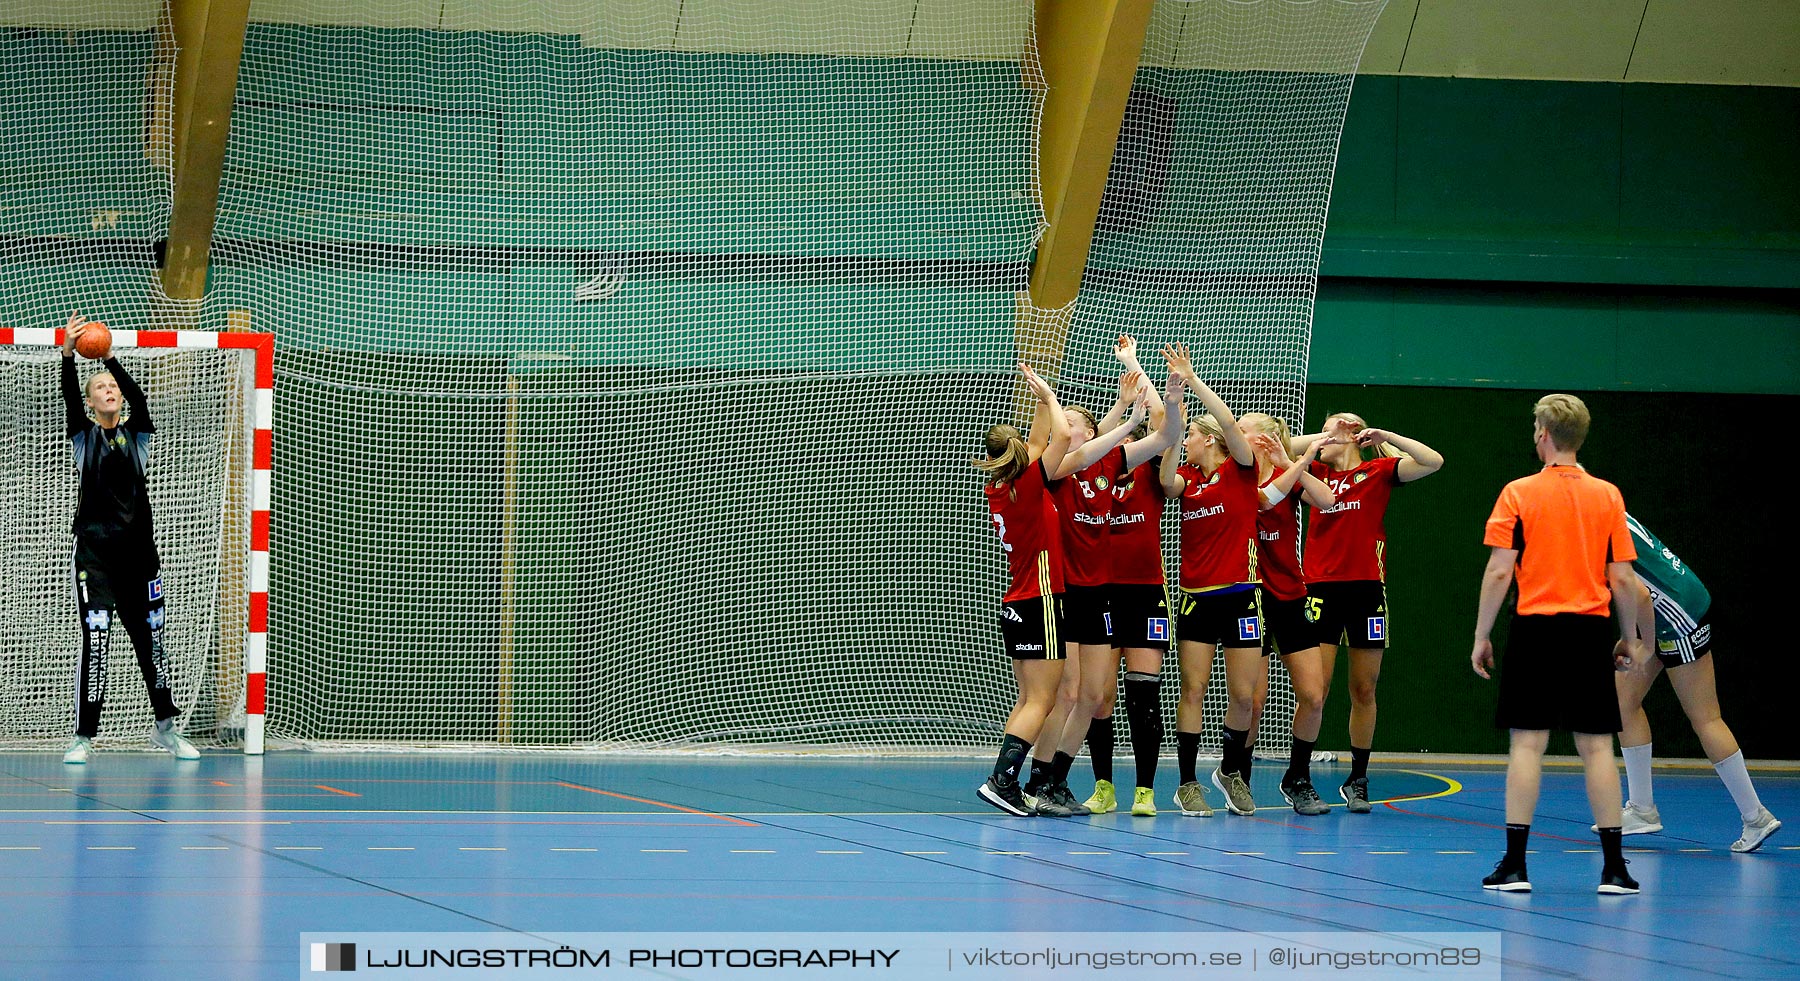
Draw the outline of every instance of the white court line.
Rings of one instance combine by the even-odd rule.
[[[1710,852],[1710,848],[1684,848],[1677,850],[1684,853],[1705,853]]]
[[[41,850],[41,846],[0,846],[0,851],[14,851]]]
[[[1599,851],[1598,849],[1590,848],[1579,848],[1575,849],[1565,849],[1564,854],[1584,854],[1595,853]]]
[[[997,856],[1023,856],[1031,854],[1027,851],[989,851],[985,854]]]
[[[1440,850],[1435,853],[1442,855],[1466,855],[1475,854],[1475,852],[1471,850]]]

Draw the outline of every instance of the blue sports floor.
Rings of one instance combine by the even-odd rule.
[[[988,767],[983,761],[635,758],[529,755],[210,755],[192,764],[149,753],[101,752],[81,768],[49,752],[0,754],[0,916],[7,941],[0,968],[3,978],[293,978],[300,933],[314,931],[874,931],[1505,931],[1506,977],[1800,977],[1800,952],[1790,948],[1800,891],[1800,773],[1758,771],[1764,803],[1792,825],[1752,856],[1730,854],[1739,819],[1711,770],[1658,770],[1656,795],[1668,833],[1626,839],[1633,872],[1645,888],[1639,897],[1596,896],[1599,858],[1578,770],[1550,768],[1534,829],[1531,895],[1487,893],[1478,884],[1502,850],[1502,769],[1428,764],[1373,768],[1374,814],[1301,819],[1279,802],[1277,764],[1259,761],[1253,787],[1264,807],[1254,817],[1185,818],[1168,810],[1175,773],[1160,774],[1158,818],[1010,819],[977,803],[972,793]],[[1327,764],[1314,773],[1328,797],[1343,773]],[[1091,785],[1083,759],[1072,782],[1080,797]]]

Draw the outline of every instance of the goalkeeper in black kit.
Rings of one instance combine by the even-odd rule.
[[[146,478],[150,446],[155,430],[143,392],[108,350],[103,360],[104,368],[89,377],[84,392],[75,369],[75,343],[87,324],[78,312],[70,317],[62,347],[61,388],[66,408],[66,425],[80,482],[74,526],[73,575],[82,633],[82,647],[77,678],[75,737],[64,757],[64,763],[86,764],[99,723],[104,700],[109,639],[114,619],[120,622],[133,646],[156,717],[149,739],[179,759],[197,759],[200,753],[173,728],[180,713],[172,698],[169,666],[162,640],[165,618],[159,557],[154,538]]]

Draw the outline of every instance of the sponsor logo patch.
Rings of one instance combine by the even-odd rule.
[[[1019,613],[1011,607],[1003,607],[1002,617],[1010,621],[1022,623],[1023,619]]]
[[[86,624],[90,630],[109,630],[110,620],[109,612],[104,609],[95,609],[89,611],[86,616]]]
[[[1147,638],[1151,640],[1167,641],[1169,637],[1169,620],[1165,618],[1147,618]]]
[[[1261,640],[1261,626],[1259,617],[1250,616],[1238,618],[1238,640]]]
[[[157,608],[150,611],[148,615],[148,622],[151,629],[160,629],[164,626],[165,620],[165,610],[161,608]]]
[[[159,576],[148,583],[148,600],[155,601],[162,598],[162,583]]]
[[[1114,634],[1110,611],[1103,614],[1104,625],[1106,634],[1109,638]]]
[[[1658,640],[1658,651],[1661,653],[1672,653],[1676,652],[1678,646],[1675,640]]]
[[[1696,651],[1704,651],[1710,642],[1711,630],[1711,624],[1703,624],[1690,636],[1690,642]]]
[[[1380,640],[1385,639],[1385,616],[1368,617],[1368,630],[1367,634],[1370,640]]]
[[[1352,484],[1358,484],[1366,480],[1369,476],[1367,472],[1358,472],[1352,479]]]

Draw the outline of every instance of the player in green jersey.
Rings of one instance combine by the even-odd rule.
[[[1627,515],[1627,525],[1637,544],[1638,557],[1632,566],[1655,611],[1655,657],[1637,669],[1614,676],[1623,726],[1620,741],[1626,764],[1628,791],[1622,830],[1625,835],[1659,832],[1663,827],[1652,795],[1652,734],[1642,701],[1659,673],[1666,670],[1680,702],[1710,761],[1737,805],[1743,822],[1742,836],[1730,846],[1734,852],[1753,852],[1782,825],[1762,804],[1752,784],[1738,743],[1720,715],[1711,650],[1710,595],[1694,572],[1636,519]]]

